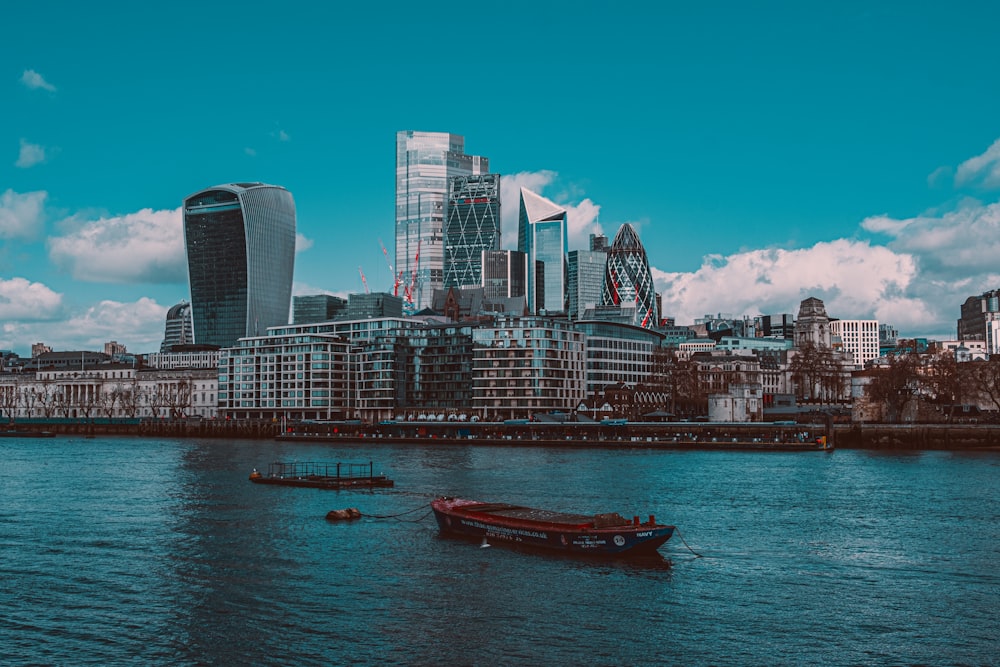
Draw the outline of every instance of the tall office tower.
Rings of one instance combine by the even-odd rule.
[[[396,136],[396,202],[395,267],[404,286],[404,293],[408,306],[418,311],[431,305],[434,289],[444,288],[444,223],[448,218],[449,183],[455,176],[489,174],[487,157],[464,155],[464,138],[450,133],[399,131]]]
[[[484,289],[484,299],[500,299],[526,296],[527,272],[527,263],[525,253],[512,250],[496,250],[494,251],[484,251],[482,259],[482,285]]]
[[[592,308],[602,303],[602,293],[608,255],[607,251],[583,250],[573,250],[568,253],[568,277],[567,281],[568,303],[568,317],[572,320],[580,319],[587,308]]]
[[[534,314],[553,314],[566,312],[566,255],[568,248],[568,234],[567,211],[550,200],[522,187],[520,193],[518,250],[527,254],[528,270],[527,294],[529,311]],[[543,264],[544,276],[538,276],[538,261]],[[539,288],[544,289],[544,297],[539,296]]]
[[[659,322],[658,304],[646,253],[634,228],[630,224],[626,223],[621,226],[614,239],[608,253],[607,268],[605,272],[602,301],[603,305],[634,306],[634,324],[646,328],[656,327]]]
[[[610,248],[608,241],[607,236],[603,234],[590,234],[589,241],[589,249],[592,251],[601,251],[606,253]]]
[[[500,174],[484,174],[483,175],[459,176],[452,179],[448,207],[448,214],[445,233],[444,287],[480,286],[482,269],[482,252],[500,250],[501,229],[500,224]]]
[[[183,301],[169,309],[166,317],[164,338],[161,344],[160,352],[168,352],[172,346],[193,344],[191,307],[189,303]]]
[[[288,324],[294,265],[296,223],[294,202],[291,194],[282,187],[253,182],[219,185],[189,196],[183,203],[184,231],[188,262],[194,337],[197,344],[231,347],[242,337],[264,335],[268,327]]]

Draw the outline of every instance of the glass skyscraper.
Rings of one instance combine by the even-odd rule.
[[[500,174],[484,174],[482,175],[460,176],[452,178],[445,237],[444,287],[480,286],[482,273],[482,253],[500,249],[501,232],[500,221]]]
[[[399,131],[396,137],[396,207],[395,268],[402,283],[404,299],[414,311],[431,306],[434,290],[444,288],[444,223],[448,216],[448,203],[450,182],[455,176],[484,174],[489,172],[487,157],[464,155],[464,138],[450,133],[407,131]]]
[[[288,324],[294,264],[296,222],[294,201],[291,194],[282,187],[257,183],[236,183],[216,186],[189,196],[183,203],[184,234],[187,254],[195,344],[233,347],[239,338],[264,335],[268,327]]]
[[[646,253],[634,228],[630,224],[624,223],[617,233],[608,252],[607,267],[605,273],[602,301],[604,305],[614,305],[626,308],[634,308],[633,324],[647,328],[655,327],[659,324],[656,295]]]
[[[526,254],[528,262],[528,278],[527,293],[529,310],[535,315],[544,310],[546,314],[564,313],[566,309],[566,258],[568,243],[567,211],[550,200],[522,187],[520,191],[518,250]],[[539,298],[538,282],[544,288],[544,296]],[[543,276],[539,276],[538,262],[542,263]]]

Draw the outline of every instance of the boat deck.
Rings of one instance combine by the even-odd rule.
[[[478,503],[454,507],[458,511],[471,513],[486,514],[496,517],[501,517],[517,521],[544,523],[565,526],[571,526],[584,527],[588,526],[601,527],[608,527],[629,525],[630,522],[616,513],[593,515],[578,514],[539,509],[503,503]]]
[[[394,482],[383,474],[374,474],[372,462],[362,463],[282,462],[270,463],[266,476],[254,469],[249,478],[251,482],[262,484],[327,489],[376,488],[394,487]]]

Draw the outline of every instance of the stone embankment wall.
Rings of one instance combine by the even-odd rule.
[[[950,425],[906,424],[900,425],[878,424],[836,424],[834,428],[834,445],[839,448],[921,450],[962,450],[989,449],[1000,450],[1000,426],[992,425]]]

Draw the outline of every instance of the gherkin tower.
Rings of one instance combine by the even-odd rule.
[[[634,325],[651,328],[658,324],[659,316],[657,309],[655,291],[646,253],[634,228],[626,222],[618,231],[609,250],[604,282],[602,300],[603,305],[617,305],[630,308],[634,307]]]

